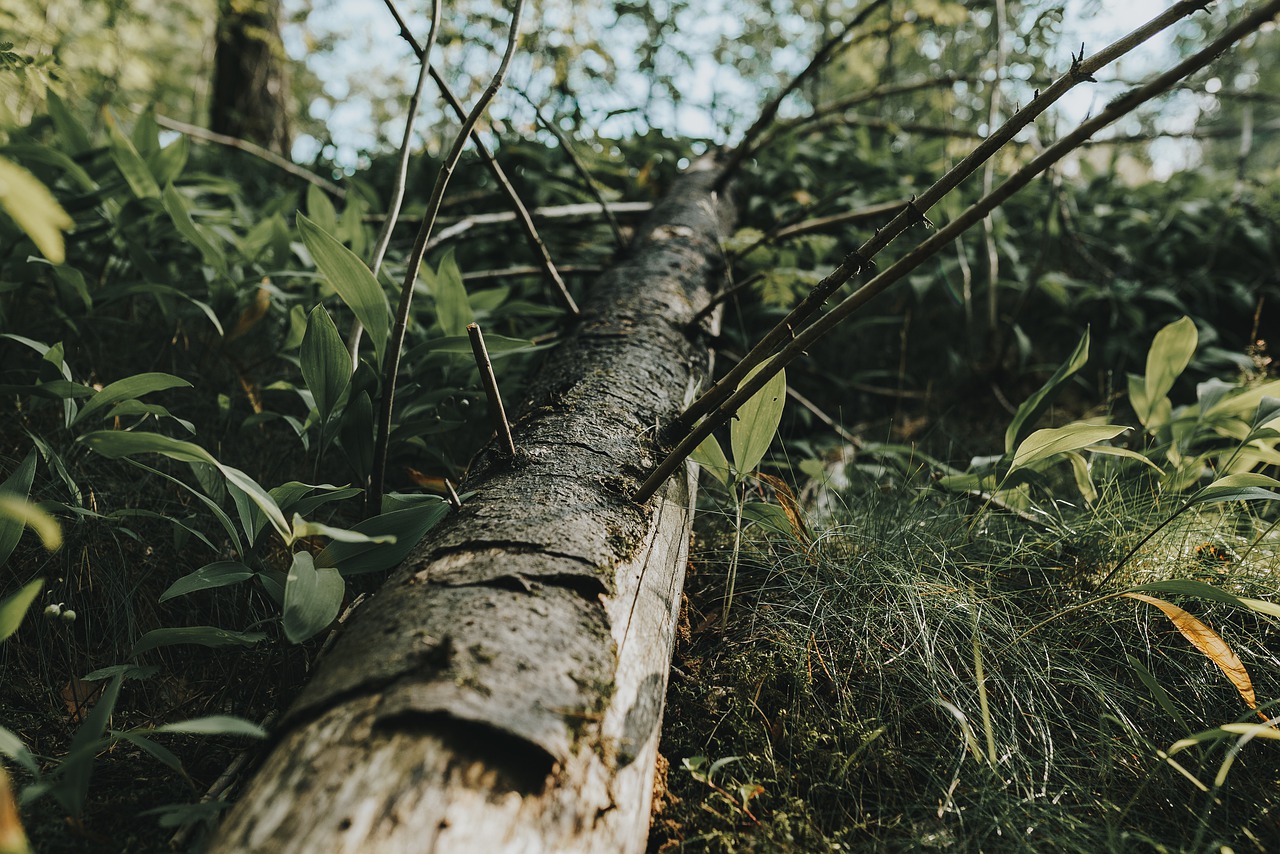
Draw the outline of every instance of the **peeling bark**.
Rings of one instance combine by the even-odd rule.
[[[731,224],[730,207],[712,192],[712,165],[704,162],[685,175],[653,213],[633,252],[596,282],[575,332],[557,349],[533,381],[523,414],[513,426],[518,452],[515,460],[489,453],[475,463],[467,488],[477,493],[394,573],[376,598],[362,606],[278,729],[276,746],[220,830],[211,851],[623,852],[644,850],[669,660],[686,560],[695,481],[691,466],[645,507],[629,502],[639,476],[653,465],[658,425],[670,422],[706,374],[708,353],[686,331],[719,267],[721,241]]]

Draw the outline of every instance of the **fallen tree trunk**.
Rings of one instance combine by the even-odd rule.
[[[714,173],[705,162],[684,176],[653,213],[630,255],[595,285],[575,331],[555,352],[533,381],[524,414],[514,426],[518,454],[513,460],[489,451],[476,462],[466,488],[477,493],[397,570],[376,597],[361,607],[279,727],[274,749],[221,828],[211,851],[330,852],[624,852],[644,849],[670,653],[687,556],[694,484],[692,469],[677,477],[646,507],[630,502],[639,476],[652,467],[657,429],[676,415],[707,370],[707,352],[686,331],[702,304],[733,214],[711,190]]]

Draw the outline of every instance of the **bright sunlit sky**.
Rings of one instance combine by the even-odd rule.
[[[309,22],[311,31],[336,35],[335,50],[311,66],[336,104],[330,112],[318,115],[330,129],[340,162],[355,165],[356,153],[377,141],[370,103],[348,96],[352,79],[390,98],[411,91],[416,67],[407,47],[398,36],[398,28],[380,0],[316,0]],[[723,131],[714,125],[708,105],[715,99],[740,104],[748,115],[764,94],[751,91],[739,78],[718,68],[708,55],[691,71],[680,72],[678,83],[687,103],[655,116],[654,123],[668,133],[721,139]],[[1123,2],[1069,2],[1060,62],[1063,68],[1082,42],[1091,53],[1151,18],[1168,5],[1168,0],[1127,0]],[[602,105],[601,112],[643,103],[647,87],[643,73],[625,71],[635,67],[633,47],[622,41],[607,45],[621,70],[613,104]],[[1173,37],[1167,31],[1123,59],[1104,76],[1132,80],[1167,62]],[[1059,115],[1072,124],[1102,107],[1119,89],[1105,84],[1078,87],[1058,102]],[[706,2],[695,22],[709,45],[740,25],[721,2]],[[1193,145],[1167,139],[1153,151],[1159,173],[1183,167],[1193,155]],[[286,31],[286,48],[295,56],[309,55],[301,29]],[[798,72],[809,59],[800,49],[779,56],[789,75]],[[526,89],[532,81],[531,66],[514,63],[509,84]],[[310,137],[299,138],[294,155],[304,161],[314,156],[319,143]],[[604,132],[625,133],[635,127],[633,117],[601,124]],[[494,104],[495,115],[520,108],[516,96],[509,93]],[[1178,130],[1176,108],[1164,114],[1171,130]],[[409,18],[417,33],[426,32],[424,17]],[[1195,113],[1188,109],[1186,123],[1189,127]],[[412,6],[406,3],[401,10],[408,14]],[[492,69],[475,69],[476,73],[487,74]],[[491,63],[496,67],[496,50]]]

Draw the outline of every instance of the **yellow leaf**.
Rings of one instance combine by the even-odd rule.
[[[242,311],[231,330],[226,334],[226,341],[230,342],[244,335],[254,327],[266,314],[270,306],[270,293],[266,287],[259,286],[255,294],[254,301]]]
[[[1242,661],[1219,635],[1199,619],[1172,603],[1143,594],[1130,592],[1123,595],[1155,606],[1165,614],[1184,637],[1203,654],[1216,664],[1233,684],[1249,707],[1257,710],[1256,695],[1246,668]]]
[[[29,854],[30,850],[19,816],[17,806],[12,793],[10,780],[4,769],[0,766],[0,854]]]
[[[8,160],[0,157],[0,206],[31,239],[42,254],[52,263],[61,264],[66,259],[62,232],[73,228],[74,222],[44,185],[29,172]]]

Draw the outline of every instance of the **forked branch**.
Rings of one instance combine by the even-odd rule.
[[[1050,167],[1077,148],[1093,134],[1174,86],[1177,82],[1203,68],[1241,39],[1280,15],[1280,0],[1270,0],[1232,26],[1202,50],[1140,87],[1114,100],[1097,116],[1085,122],[1036,157],[990,194],[984,197],[794,337],[765,366],[720,403],[704,420],[688,433],[672,452],[659,464],[641,486],[634,498],[639,502],[646,501],[707,436],[724,423],[778,372],[841,322],[938,252]],[[1204,3],[1192,4],[1198,8]]]
[[[387,348],[383,387],[380,403],[371,482],[368,495],[368,506],[374,513],[379,512],[385,484],[385,472],[396,384],[413,293],[419,270],[449,182],[476,125],[501,86],[508,70],[519,39],[519,31],[525,0],[515,0],[507,44],[497,71],[463,123],[439,171],[420,227],[409,255],[399,302]]]
[[[871,268],[874,256],[908,228],[925,221],[924,214],[980,167],[1025,127],[1076,85],[1093,79],[1092,74],[1127,53],[1179,20],[1204,7],[1209,0],[1183,0],[1090,58],[1074,57],[1070,69],[1018,111],[958,163],[857,249],[849,253],[841,264],[818,284],[790,313],[761,339],[727,375],[709,389],[687,409],[671,428],[668,438],[679,439],[686,435],[695,423],[725,400],[751,370],[769,358],[817,313],[829,297],[856,275]]]

